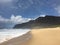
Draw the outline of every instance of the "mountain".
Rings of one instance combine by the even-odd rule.
[[[33,28],[40,27],[38,28],[44,27],[48,27],[56,25],[60,25],[60,16],[50,16],[46,15],[45,17],[38,17],[38,18],[34,20],[30,20],[29,22],[24,23],[15,25],[13,28]]]

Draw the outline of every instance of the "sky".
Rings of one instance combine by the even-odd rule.
[[[44,14],[45,15],[55,15],[53,16],[58,15],[60,14],[60,0],[0,0],[0,15],[6,18],[10,18],[13,13],[16,17],[18,15],[28,18],[35,18],[36,17]]]
[[[4,22],[8,23],[7,22],[15,23],[15,24],[27,22],[32,19],[38,17],[42,15],[49,15],[56,16],[60,16],[60,0],[0,0],[0,22]],[[2,23],[0,23],[0,24],[1,24]]]

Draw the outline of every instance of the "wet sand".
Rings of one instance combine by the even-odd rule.
[[[31,32],[29,31],[25,33],[24,34],[17,37],[15,37],[6,41],[2,42],[1,44],[0,42],[0,45],[25,45],[26,41],[28,41],[31,37]]]

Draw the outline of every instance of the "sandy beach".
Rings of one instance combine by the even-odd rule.
[[[31,34],[32,32],[32,37],[27,43],[26,41],[26,45],[60,45],[60,28],[58,27],[56,28],[50,28],[38,29],[32,29]]]
[[[9,43],[14,45],[60,45],[60,27],[55,27],[57,28],[49,28],[37,29],[32,29],[30,33],[32,34],[32,36],[27,42],[25,41],[24,43],[20,44],[20,37],[13,39],[13,41],[7,42],[0,45],[8,45]],[[13,43],[14,43],[15,44],[13,44]]]

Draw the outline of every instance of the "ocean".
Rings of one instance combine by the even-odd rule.
[[[1,43],[5,41],[13,38],[16,37],[20,36],[28,32],[29,31],[31,30],[29,29],[0,29],[0,43]]]

